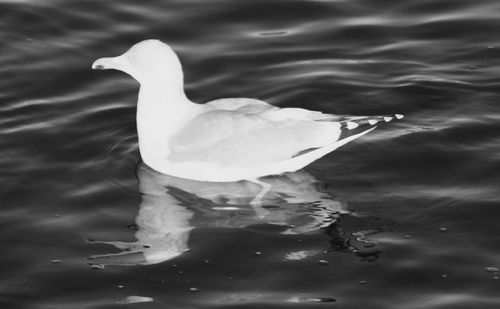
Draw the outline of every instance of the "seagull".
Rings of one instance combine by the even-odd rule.
[[[93,69],[101,70],[112,69],[123,71],[135,79],[140,85],[138,97],[136,119],[140,154],[144,162],[153,169],[161,173],[177,177],[200,181],[217,182],[234,182],[246,180],[261,186],[261,190],[251,203],[259,204],[262,197],[270,190],[271,185],[258,179],[265,176],[276,175],[299,170],[338,148],[366,134],[376,128],[377,123],[390,121],[394,118],[401,119],[404,115],[344,117],[300,108],[280,108],[257,99],[247,98],[226,98],[214,100],[204,104],[198,104],[189,100],[184,91],[184,81],[182,67],[178,57],[171,47],[159,40],[151,39],[142,41],[134,45],[122,55],[97,59],[92,65]],[[345,132],[357,130],[361,131],[346,136]]]

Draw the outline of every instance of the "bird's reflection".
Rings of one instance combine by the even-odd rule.
[[[135,220],[137,229],[135,236],[137,240],[133,242],[113,241],[89,241],[93,243],[111,244],[122,251],[118,253],[90,256],[89,263],[99,265],[121,265],[156,264],[179,256],[188,249],[189,234],[195,227],[229,227],[233,228],[265,223],[283,226],[282,233],[297,234],[314,232],[333,223],[340,214],[346,212],[345,205],[330,198],[315,178],[304,170],[264,179],[273,186],[263,199],[261,206],[253,207],[248,204],[260,190],[259,186],[251,182],[216,183],[193,181],[157,173],[141,162],[137,169],[140,191],[143,197]]]

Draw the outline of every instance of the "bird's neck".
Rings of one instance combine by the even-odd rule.
[[[163,162],[169,153],[169,139],[174,135],[190,120],[200,113],[203,107],[190,101],[186,96],[182,88],[167,86],[163,87],[154,85],[141,85],[138,101],[136,118],[140,152],[144,162],[154,168],[159,162]]]

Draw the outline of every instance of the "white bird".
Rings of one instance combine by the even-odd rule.
[[[173,176],[201,181],[220,182],[231,182],[245,180],[261,185],[262,189],[253,202],[258,204],[271,186],[257,178],[296,171],[343,145],[375,129],[374,125],[380,121],[390,121],[392,116],[358,117],[342,117],[300,108],[278,108],[260,100],[247,98],[228,98],[211,101],[205,104],[195,104],[185,96],[182,66],[177,56],[168,45],[158,40],[146,40],[136,44],[123,54],[117,57],[97,59],[92,65],[93,69],[115,69],[127,73],[140,83],[140,87],[137,106],[137,127],[140,153],[144,162],[156,171]],[[356,134],[341,138],[342,131],[355,129],[361,124],[366,124],[369,128]],[[396,118],[401,119],[402,115],[396,114]]]

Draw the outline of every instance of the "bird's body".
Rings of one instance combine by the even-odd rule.
[[[142,157],[146,163],[162,173],[189,179],[209,181],[234,181],[257,178],[263,176],[298,170],[311,162],[301,162],[300,152],[308,149],[324,147],[337,141],[340,135],[340,124],[336,122],[315,121],[316,113],[298,109],[280,109],[258,100],[240,98],[219,100],[200,105],[184,102],[185,107],[189,106],[184,113],[168,121],[161,114],[179,115],[179,108],[170,110],[147,107],[148,101],[139,100],[137,120],[139,127],[139,139]],[[163,134],[153,134],[153,132],[166,132]]]
[[[369,126],[363,131],[345,138],[339,139],[343,130],[355,128],[360,120],[366,122],[371,119],[364,117],[350,119],[343,119],[338,116],[297,108],[278,108],[260,100],[244,98],[232,98],[215,100],[204,104],[196,104],[190,101],[184,93],[182,68],[176,55],[167,45],[157,40],[146,40],[135,45],[124,54],[114,58],[102,58],[95,61],[93,65],[95,69],[116,69],[124,71],[141,83],[139,94],[137,112],[137,125],[140,153],[145,163],[159,172],[178,177],[202,181],[225,182],[248,180],[260,183],[256,178],[298,170],[348,142],[369,132],[375,128]],[[392,117],[379,118],[375,122],[382,120],[389,121]]]

